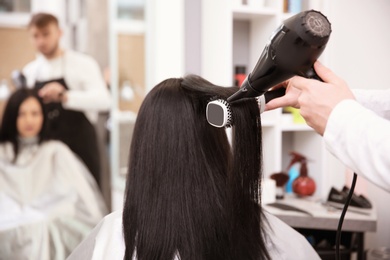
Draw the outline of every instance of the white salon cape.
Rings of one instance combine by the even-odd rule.
[[[53,59],[46,59],[43,55],[39,54],[36,59],[25,66],[23,72],[26,78],[28,87],[33,88],[36,81],[46,81],[63,77],[69,89],[67,93],[67,101],[62,103],[63,107],[66,109],[84,112],[91,123],[96,123],[99,111],[108,111],[110,108],[111,100],[109,91],[104,81],[99,67],[96,61],[90,56],[70,50],[64,50],[62,55]]]
[[[54,260],[65,259],[74,249],[91,231],[107,213],[106,209],[96,183],[87,169],[65,144],[57,141],[47,141],[38,146],[37,138],[20,140],[20,150],[16,162],[12,163],[14,151],[10,143],[0,144],[0,259],[15,260],[21,259],[44,260]]]
[[[324,138],[327,149],[339,159],[347,166],[358,174],[385,190],[390,192],[390,94],[390,90],[352,90],[357,100],[345,100],[339,103],[330,114],[324,134]]]
[[[96,226],[87,239],[80,244],[69,257],[68,260],[77,260],[81,259],[86,260],[103,260],[107,259],[118,260],[122,260],[124,256],[125,248],[122,229],[122,211],[115,211],[106,217]],[[318,255],[313,248],[302,235],[280,220],[276,217],[266,212],[265,213],[269,224],[265,224],[266,228],[265,240],[268,251],[272,259],[283,260],[315,260],[320,259]],[[180,260],[176,256],[173,260]],[[133,260],[136,260],[134,253]]]

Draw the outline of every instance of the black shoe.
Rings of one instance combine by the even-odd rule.
[[[342,191],[339,191],[332,187],[329,193],[328,198],[326,204],[330,206],[332,206],[338,209],[343,209],[344,206],[347,200],[349,189],[345,186]],[[349,205],[349,209],[352,211],[355,211],[360,213],[369,214],[372,207],[371,203],[364,197],[353,194]]]
[[[372,204],[371,203],[367,198],[362,195],[357,196],[355,193],[354,193],[352,197],[350,205],[362,208],[370,209],[372,208]],[[346,194],[347,197],[348,195],[350,190],[348,187],[344,186],[342,190],[342,192]]]

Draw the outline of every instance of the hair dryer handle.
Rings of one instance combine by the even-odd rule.
[[[267,103],[273,99],[281,97],[285,95],[286,91],[287,90],[283,87],[279,88],[278,89],[269,91],[264,94],[265,102],[266,103]]]
[[[323,82],[323,81],[317,74],[314,69],[314,67],[311,67],[305,74],[304,76],[307,78],[311,79],[315,79]]]
[[[265,110],[265,104],[272,100],[273,99],[281,97],[285,95],[286,91],[287,90],[283,87],[282,87],[275,90],[268,91],[262,95],[256,98],[258,102],[260,110],[260,113],[263,113]]]

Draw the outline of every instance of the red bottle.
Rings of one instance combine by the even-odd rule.
[[[313,179],[308,176],[308,173],[306,159],[302,159],[304,160],[301,160],[300,176],[295,179],[292,187],[294,192],[299,196],[308,196],[312,195],[315,191],[316,189],[316,185]]]
[[[235,73],[234,77],[235,81],[234,85],[240,88],[246,77],[246,67],[244,66],[236,66],[235,69]]]

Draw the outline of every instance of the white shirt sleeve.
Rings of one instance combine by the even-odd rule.
[[[104,81],[98,65],[96,61],[90,57],[86,56],[82,57],[72,58],[74,54],[67,57],[74,62],[67,62],[67,66],[72,64],[72,63],[79,67],[80,70],[76,72],[76,75],[66,75],[66,82],[69,86],[69,90],[67,93],[67,101],[63,103],[64,108],[82,111],[108,111],[111,103],[110,94]],[[77,81],[71,79],[77,76]]]
[[[365,107],[373,111],[380,116],[390,120],[390,89],[384,90],[362,90],[354,89],[356,90],[352,90],[358,102]]]
[[[358,100],[372,109],[378,114],[364,107],[355,100],[345,100],[339,103],[333,110],[329,117],[324,134],[324,139],[327,149],[338,158],[347,166],[360,175],[364,177],[385,190],[390,191],[390,122],[378,115],[389,116],[390,100],[385,101],[385,99],[379,98],[375,99],[369,95],[360,95],[361,91],[357,96]],[[373,99],[376,101],[370,103]]]
[[[33,88],[36,81],[44,81],[61,78],[64,78],[69,89],[67,93],[67,101],[63,103],[64,108],[78,111],[89,112],[108,111],[111,104],[111,98],[110,93],[103,79],[103,77],[97,62],[91,57],[87,55],[69,50],[66,50],[63,56],[50,60],[39,54],[36,59],[25,66],[23,72],[26,77],[28,87]]]

